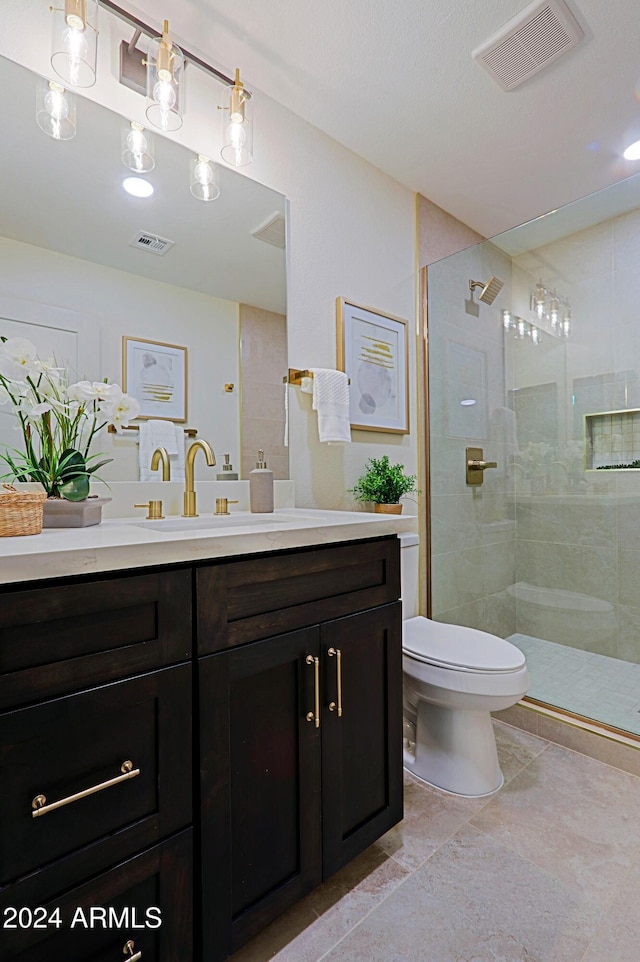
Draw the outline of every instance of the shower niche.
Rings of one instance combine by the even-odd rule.
[[[640,470],[640,408],[619,410],[585,415],[585,469],[590,470]]]

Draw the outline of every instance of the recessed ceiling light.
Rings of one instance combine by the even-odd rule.
[[[468,398],[470,399],[462,399],[459,403],[463,406],[472,406],[476,404],[476,399],[472,399]]]
[[[127,177],[122,181],[123,188],[130,194],[136,197],[145,198],[150,197],[154,191],[152,184],[144,178],[136,177]]]
[[[623,155],[625,159],[630,160],[636,160],[640,159],[640,139],[630,145],[626,148]]]

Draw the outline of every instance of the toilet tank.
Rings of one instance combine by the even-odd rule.
[[[403,619],[413,618],[419,614],[419,597],[418,582],[419,560],[419,539],[417,534],[409,533],[398,534],[401,544],[401,594],[403,610]]]

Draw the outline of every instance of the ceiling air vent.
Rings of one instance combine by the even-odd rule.
[[[584,36],[584,32],[563,0],[534,1],[490,39],[472,52],[472,57],[483,66],[504,90],[512,90],[563,55],[580,42]]]
[[[146,250],[152,253],[160,256],[165,254],[174,244],[174,241],[159,236],[145,231],[138,231],[134,236],[130,242],[130,246]]]
[[[285,219],[282,213],[275,212],[264,221],[251,231],[251,235],[256,238],[277,247],[285,249]]]

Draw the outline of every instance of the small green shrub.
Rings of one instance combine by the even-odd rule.
[[[398,464],[389,464],[389,456],[385,455],[380,458],[370,458],[365,465],[365,472],[356,482],[353,488],[349,490],[356,501],[386,504],[393,504],[398,503],[403,495],[416,490],[416,477],[404,473],[404,465]]]

